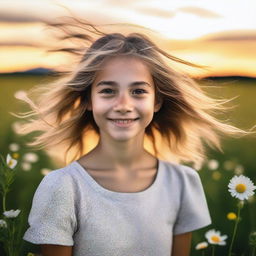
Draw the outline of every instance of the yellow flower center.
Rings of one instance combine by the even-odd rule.
[[[227,214],[227,218],[230,220],[233,220],[237,218],[237,215],[235,213],[231,212]]]
[[[207,245],[203,244],[199,246],[199,249],[202,249],[207,248]]]
[[[236,185],[236,188],[235,188],[238,193],[242,193],[246,191],[246,185],[244,184],[240,184]]]
[[[11,159],[8,164],[9,167],[12,166],[13,162],[13,160]]]
[[[220,242],[220,238],[217,236],[213,236],[211,237],[212,241],[217,243]]]

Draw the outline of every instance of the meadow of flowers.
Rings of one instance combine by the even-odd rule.
[[[237,207],[237,213],[230,212],[226,215],[229,220],[234,220],[234,229],[232,234],[230,244],[229,242],[228,256],[236,255],[232,250],[235,239],[238,226],[238,223],[242,220],[240,216],[241,210],[248,199],[254,195],[254,191],[256,187],[250,179],[244,175],[240,174],[241,175],[235,175],[230,181],[228,185],[228,190],[232,197],[238,198]],[[228,235],[221,235],[221,232],[214,229],[210,229],[205,233],[205,237],[206,241],[202,241],[196,245],[195,249],[202,251],[202,255],[215,255],[215,246],[227,246],[227,241]],[[249,255],[256,256],[256,231],[252,231],[250,234],[248,244],[251,248],[251,254]],[[211,248],[211,253],[207,249],[209,245]]]
[[[220,173],[220,162],[215,159],[209,159],[205,166],[200,168],[199,173],[203,172],[208,174],[208,182],[212,182],[220,181],[225,174],[224,171],[231,172],[233,176],[229,180],[224,188],[229,194],[230,199],[234,198],[232,211],[225,213],[223,210],[222,217],[226,221],[232,222],[232,232],[225,228],[225,223],[215,223],[214,218],[211,227],[205,228],[204,234],[198,235],[196,240],[193,240],[193,247],[191,250],[192,255],[207,255],[212,256],[216,255],[237,256],[256,256],[256,231],[249,226],[243,226],[243,221],[242,214],[243,208],[251,207],[255,202],[254,191],[256,187],[251,179],[243,174],[245,170],[243,166],[233,161],[227,160],[223,162],[223,171]],[[24,173],[29,172],[33,169],[33,165],[40,161],[38,154],[31,152],[26,152],[21,155],[21,149],[25,146],[14,142],[8,144],[8,152],[6,156],[0,154],[0,192],[2,200],[0,223],[0,242],[5,256],[30,256],[37,255],[39,251],[32,246],[24,247],[27,242],[21,239],[27,226],[28,211],[24,216],[23,223],[20,217],[24,207],[21,203],[20,207],[13,209],[7,208],[7,195],[12,189],[15,180],[19,173]],[[233,244],[240,244],[236,234],[241,232],[242,234],[250,232],[247,241],[247,248],[243,254],[238,254]],[[40,169],[41,178],[52,170],[46,167]],[[227,247],[225,255],[220,249],[220,247]],[[206,195],[212,192],[205,187]],[[220,230],[216,230],[215,226],[224,227]],[[210,207],[211,216],[214,217],[215,211],[211,211]],[[35,193],[33,189],[31,196]],[[253,212],[255,219],[256,212]],[[214,189],[219,189],[217,185]],[[218,197],[213,199],[218,201]],[[24,184],[26,187],[28,184]]]
[[[209,150],[209,160],[197,169],[202,180],[213,223],[207,227],[193,232],[193,237],[191,251],[191,256],[197,256],[201,255],[210,256],[256,256],[256,208],[255,187],[256,181],[255,164],[255,154],[254,149],[256,144],[255,138],[225,140],[223,145],[224,153]],[[16,133],[20,123],[11,118],[7,111],[21,111],[14,101],[9,100],[15,95],[19,96],[22,91],[13,89],[18,83],[21,88],[30,87],[37,82],[35,78],[26,77],[25,83],[18,82],[15,78],[7,78],[6,87],[2,87],[3,91],[9,86],[5,93],[6,96],[1,98],[1,104],[6,104],[0,110],[0,115],[2,110],[6,119],[0,124],[6,123],[6,129],[0,129],[1,140],[0,145],[0,256],[31,256],[39,255],[39,247],[22,240],[23,235],[28,226],[27,221],[34,193],[41,179],[52,170],[58,167],[44,151],[36,151],[24,145],[26,141],[30,141],[31,136],[20,137]],[[239,110],[233,113],[240,124],[246,124],[247,118],[253,119],[253,107],[254,102],[249,95],[254,95],[255,89],[250,85],[243,84],[241,88],[237,85],[231,88],[238,93],[244,96],[244,101]],[[221,93],[231,89],[222,87]],[[13,79],[13,84],[9,81]]]

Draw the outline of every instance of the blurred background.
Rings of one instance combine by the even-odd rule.
[[[203,86],[208,94],[216,98],[236,98],[229,104],[236,107],[226,114],[225,118],[238,127],[247,130],[256,124],[256,21],[255,17],[256,1],[232,0],[219,1],[193,0],[180,1],[148,0],[141,0],[119,1],[115,0],[53,1],[39,0],[35,1],[17,0],[0,2],[0,151],[2,155],[15,154],[18,158],[17,177],[8,196],[7,209],[22,209],[21,218],[24,224],[24,230],[28,227],[27,218],[31,205],[34,192],[44,175],[57,168],[63,166],[63,162],[54,155],[45,151],[35,151],[24,144],[33,136],[20,136],[15,133],[19,120],[10,114],[11,111],[16,113],[31,110],[17,99],[23,93],[38,84],[46,83],[54,78],[51,71],[62,71],[71,62],[71,56],[63,53],[46,53],[47,49],[63,43],[53,39],[51,32],[43,26],[47,22],[55,22],[59,17],[74,15],[99,25],[122,23],[130,23],[126,30],[142,32],[143,29],[133,25],[140,25],[152,30],[144,30],[153,40],[157,44],[173,55],[194,63],[207,66],[207,69],[190,68],[177,65],[183,71],[188,73]],[[231,197],[227,189],[228,182],[234,175],[245,174],[256,184],[256,140],[254,135],[240,138],[223,138],[223,153],[208,149],[209,160],[199,171],[203,183],[213,222],[211,226],[194,232],[191,256],[201,255],[195,248],[196,244],[205,240],[204,233],[211,228],[214,228],[229,236],[226,243],[230,243],[235,222],[227,218],[228,213],[237,211],[237,200]],[[254,195],[245,205],[241,213],[242,220],[239,225],[233,251],[238,255],[250,255],[252,249],[248,242],[249,233],[256,230],[256,201]],[[29,252],[38,252],[38,247],[24,241],[21,256],[25,255]],[[219,246],[216,250],[216,255],[226,255],[228,246]],[[119,32],[118,25],[108,25],[106,29]],[[4,255],[1,246],[0,242],[0,255]],[[209,247],[205,253],[209,255]]]

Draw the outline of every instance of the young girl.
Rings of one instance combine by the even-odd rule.
[[[239,129],[216,119],[211,114],[224,109],[222,101],[209,98],[192,79],[176,70],[162,58],[193,66],[193,64],[181,60],[170,55],[158,47],[147,37],[139,32],[126,35],[119,33],[102,33],[94,26],[82,22],[78,25],[87,29],[88,33],[71,33],[65,38],[75,38],[93,43],[86,49],[61,49],[82,54],[80,61],[73,71],[44,89],[38,88],[41,94],[37,106],[28,98],[24,99],[34,110],[25,117],[38,114],[38,118],[30,120],[23,128],[23,134],[37,130],[43,132],[29,145],[53,146],[66,142],[66,153],[75,148],[78,152],[67,166],[53,171],[44,177],[35,192],[28,221],[30,226],[24,235],[24,240],[40,245],[43,256],[171,256],[189,256],[192,231],[208,226],[211,221],[203,188],[198,173],[192,168],[180,163],[189,162],[199,166],[205,158],[203,142],[220,149],[218,132],[229,134],[243,133]],[[98,136],[98,142],[92,150],[84,154],[84,144],[90,131],[94,131]],[[145,148],[146,138],[151,144],[151,151]],[[167,152],[171,156],[168,160],[159,157]],[[94,32],[99,37],[95,40],[87,34]]]

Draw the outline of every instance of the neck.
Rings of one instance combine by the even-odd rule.
[[[89,154],[93,159],[100,159],[100,163],[99,161],[97,165],[101,165],[115,169],[126,169],[135,170],[139,166],[152,163],[152,161],[155,162],[154,156],[144,149],[144,136],[138,136],[132,140],[122,141],[113,141],[108,138],[104,137],[104,138],[100,137],[99,143],[97,145]]]

